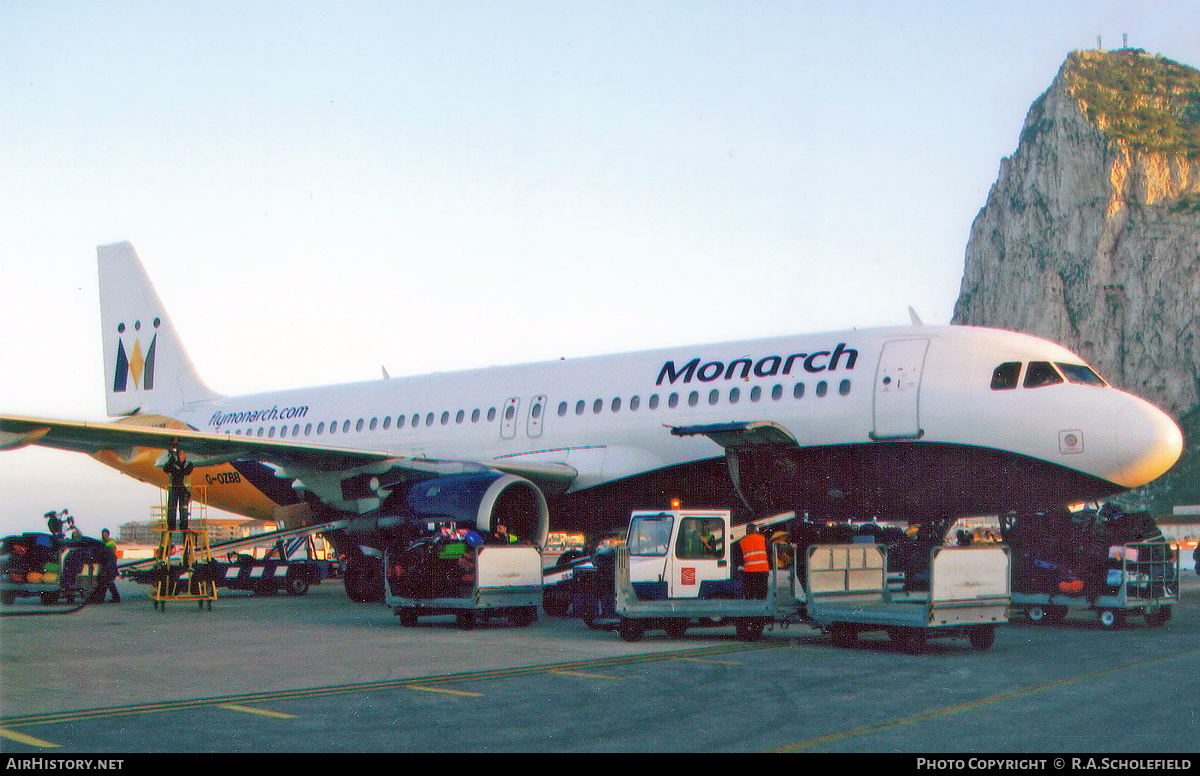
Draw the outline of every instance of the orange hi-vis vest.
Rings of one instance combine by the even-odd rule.
[[[745,572],[769,572],[769,564],[765,537],[756,533],[751,533],[742,538],[739,543],[743,553],[744,567]]]

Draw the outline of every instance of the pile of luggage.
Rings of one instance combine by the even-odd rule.
[[[2,538],[0,542],[0,600],[7,605],[24,596],[40,596],[43,603],[50,604],[62,598],[84,600],[90,598],[96,590],[101,577],[110,572],[115,576],[115,565],[110,562],[108,549],[98,540],[88,538],[76,539],[64,539],[51,533],[25,533]]]
[[[401,550],[390,555],[388,572],[390,589],[398,596],[423,599],[446,598],[459,598],[468,595],[474,585],[476,552],[485,543],[479,533],[469,529],[441,531],[409,542]]]
[[[1075,512],[1064,509],[1028,515],[1010,515],[1001,520],[1001,534],[1012,551],[1012,584],[1014,593],[1034,593],[1093,597],[1115,593],[1122,583],[1122,566],[1124,561],[1169,560],[1172,550],[1152,517],[1147,512],[1125,513],[1109,504],[1097,509],[1087,509]],[[1127,545],[1148,542],[1151,546],[1127,551]],[[1127,553],[1139,551],[1154,557],[1126,557]]]

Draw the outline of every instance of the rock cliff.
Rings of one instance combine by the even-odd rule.
[[[1200,70],[1137,50],[1073,52],[1068,56],[1050,87],[1030,106],[1015,154],[1001,161],[999,176],[972,227],[953,322],[1009,328],[1045,337],[1075,350],[1114,385],[1143,396],[1184,421],[1189,453],[1196,455],[1200,391]],[[1173,473],[1191,472],[1179,486],[1196,490],[1195,469],[1184,465]]]

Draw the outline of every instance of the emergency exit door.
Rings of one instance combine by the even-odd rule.
[[[871,437],[878,440],[899,439],[916,439],[922,436],[919,411],[919,399],[922,373],[929,342],[927,338],[888,341],[882,350],[877,371],[874,395],[874,429]]]

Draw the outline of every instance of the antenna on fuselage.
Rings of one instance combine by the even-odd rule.
[[[922,326],[923,322],[920,318],[915,310],[912,306],[909,306],[908,309],[909,314],[912,325],[917,326]]]

